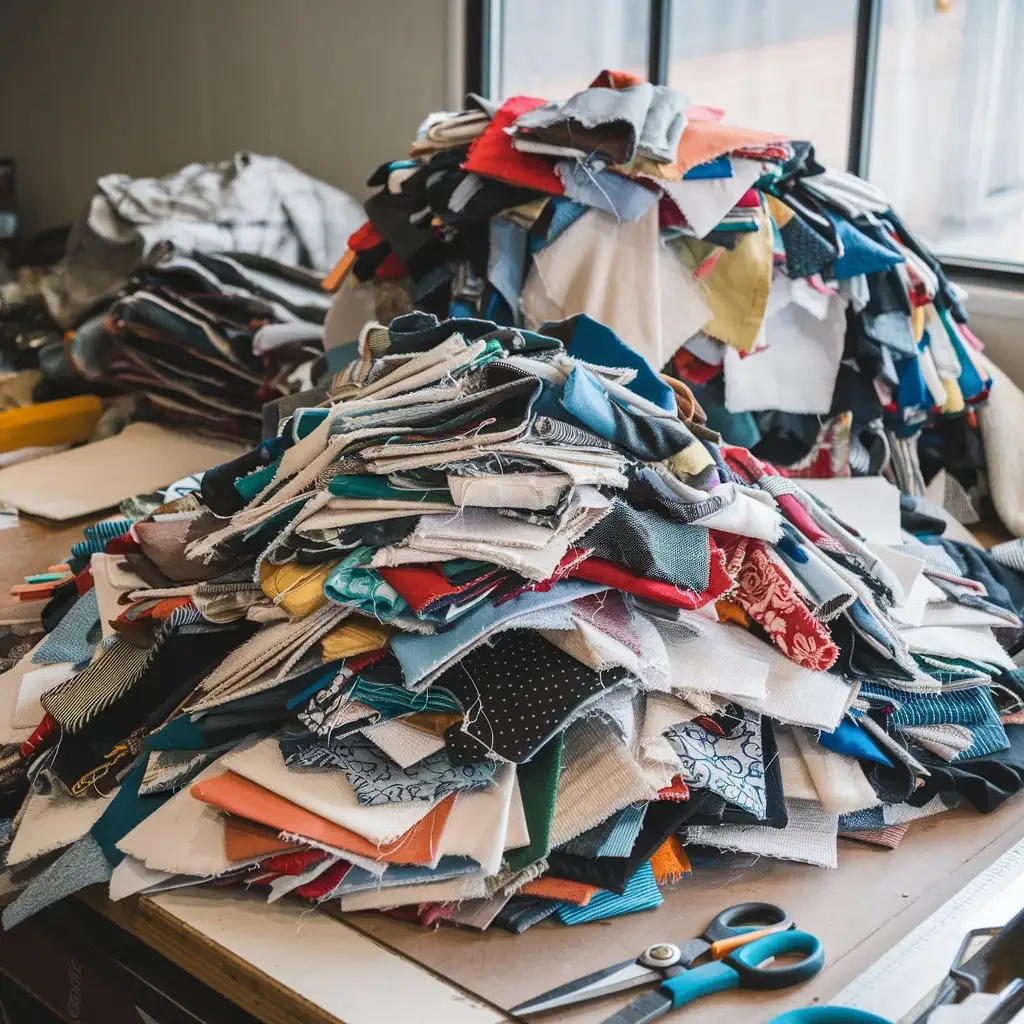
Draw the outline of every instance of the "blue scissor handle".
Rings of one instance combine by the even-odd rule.
[[[824,951],[819,939],[808,933],[792,930],[772,934],[739,948],[722,961],[711,963],[685,971],[663,982],[659,990],[673,999],[673,1010],[704,996],[741,986],[750,988],[769,989],[788,987],[806,980],[818,973],[824,965]],[[802,959],[797,963],[772,969],[759,967],[769,958],[792,953],[804,954]]]
[[[890,1022],[872,1013],[846,1007],[824,1006],[817,1006],[789,1011],[773,1019],[767,1024],[890,1024]]]

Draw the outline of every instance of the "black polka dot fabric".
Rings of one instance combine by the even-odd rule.
[[[567,720],[579,706],[627,676],[627,670],[617,667],[598,673],[549,643],[534,630],[512,630],[499,633],[491,643],[475,648],[434,682],[452,691],[464,710],[464,723],[450,726],[444,737],[451,759],[459,764],[494,756],[518,763],[528,760]]]

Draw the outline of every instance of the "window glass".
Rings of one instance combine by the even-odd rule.
[[[641,0],[506,0],[500,6],[500,41],[497,72],[497,93],[502,98],[522,94],[548,99],[565,98],[587,87],[600,70],[610,68],[629,70],[646,79],[649,26],[649,5]]]
[[[885,192],[905,221],[942,256],[1024,263],[1024,4],[1019,0],[884,0],[868,176]]]
[[[695,102],[723,109],[728,123],[774,131],[814,142],[819,159],[833,166],[846,167],[852,96],[858,0],[675,0],[672,6],[669,83]]]

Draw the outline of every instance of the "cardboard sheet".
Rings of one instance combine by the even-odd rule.
[[[185,476],[202,471],[243,454],[248,447],[227,441],[204,438],[148,423],[133,423],[114,437],[28,462],[0,469],[0,501],[9,501],[23,512],[57,520],[76,518],[115,506],[131,496],[164,487]]]

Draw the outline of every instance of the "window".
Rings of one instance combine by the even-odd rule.
[[[470,86],[502,99],[517,93],[558,99],[586,87],[601,68],[622,68],[671,85],[697,103],[724,108],[727,120],[812,141],[821,160],[834,166],[846,166],[880,185],[902,216],[947,262],[1024,270],[1024,102],[1024,0],[617,0],[467,0]]]

